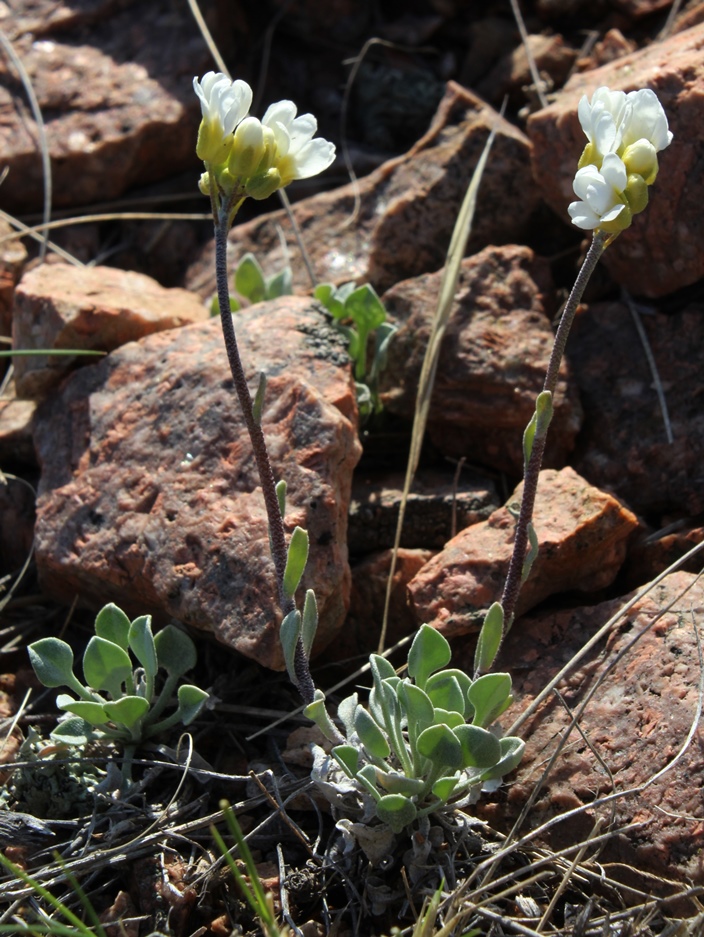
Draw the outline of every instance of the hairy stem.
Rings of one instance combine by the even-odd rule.
[[[239,353],[230,305],[227,269],[227,239],[230,218],[233,212],[233,204],[225,204],[215,213],[216,275],[219,307],[225,346],[235,388],[251,442],[260,480],[267,514],[271,549],[277,583],[279,604],[284,617],[295,608],[293,598],[286,595],[283,584],[287,557],[287,548],[283,519],[276,491],[274,477],[264,435],[260,424],[255,417],[252,400]],[[314,700],[315,689],[303,645],[299,637],[295,655],[295,669],[299,691],[306,705]]]
[[[513,551],[501,600],[504,612],[504,633],[508,632],[513,622],[516,604],[522,583],[522,573],[529,540],[528,532],[533,513],[539,478],[548,430],[547,424],[542,433],[536,432],[529,460],[525,468],[523,493],[516,527]],[[542,390],[554,395],[557,385],[560,365],[574,317],[588,281],[610,239],[606,233],[596,232],[567,301],[558,326]]]

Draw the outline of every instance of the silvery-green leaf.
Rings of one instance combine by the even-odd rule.
[[[489,670],[492,666],[499,649],[503,635],[504,619],[503,606],[498,602],[494,602],[488,610],[480,632],[475,652],[474,666],[475,674],[482,674]]]
[[[104,704],[82,700],[76,700],[62,695],[57,698],[57,707],[65,711],[73,714],[79,716],[91,725],[96,726],[104,725],[109,721],[109,717],[104,708]]]
[[[141,696],[126,696],[114,701],[105,703],[103,708],[108,717],[114,722],[131,730],[136,724],[147,712],[149,708],[149,702]]]
[[[234,285],[237,292],[248,299],[254,304],[264,300],[266,289],[263,271],[259,263],[252,253],[246,253],[240,261],[235,272]]]
[[[465,725],[457,727],[454,731],[462,746],[463,758],[463,763],[462,767],[467,768],[471,767],[486,768],[497,764],[502,757],[499,739],[490,732],[475,725]]]
[[[431,675],[426,682],[425,691],[429,697],[434,707],[456,712],[464,717],[466,700],[456,676],[444,671]]]
[[[94,629],[95,634],[112,642],[127,650],[130,621],[127,615],[114,603],[110,603],[102,608],[96,616]]]
[[[454,711],[442,709],[438,707],[434,707],[434,722],[437,724],[443,724],[454,730],[457,727],[465,724],[465,719],[463,715]]]
[[[296,645],[301,633],[301,614],[296,608],[286,615],[282,621],[280,628],[280,639],[286,665],[287,671],[291,680],[295,684],[297,680],[295,669],[295,657]]]
[[[348,737],[354,732],[354,717],[359,700],[356,692],[341,701],[338,706],[338,716],[345,728],[346,734]]]
[[[332,748],[331,754],[350,778],[355,778],[359,767],[359,752],[353,746],[347,745],[340,745]]]
[[[181,723],[186,726],[192,723],[201,712],[205,703],[210,695],[195,685],[184,684],[179,686],[177,694],[178,704],[178,710]]]
[[[456,770],[462,766],[462,749],[459,739],[448,726],[442,724],[429,727],[418,736],[417,747],[420,754],[432,761],[436,767],[440,767],[444,770]]]
[[[515,737],[506,737],[499,740],[501,751],[501,757],[497,764],[482,772],[479,779],[483,781],[501,778],[513,770],[520,762],[526,745],[522,739]]]
[[[37,677],[44,686],[50,688],[62,686],[71,686],[72,680],[76,680],[73,674],[73,652],[69,644],[58,638],[48,637],[39,640],[28,646],[28,652],[31,664]]]
[[[376,805],[377,816],[392,829],[394,833],[399,834],[410,824],[414,821],[417,815],[417,810],[412,801],[400,794],[389,794],[380,798]]]
[[[356,711],[354,721],[354,728],[364,747],[371,756],[381,759],[387,758],[390,753],[390,748],[387,740],[380,728],[364,707],[360,705]]]
[[[132,664],[126,651],[116,644],[98,636],[94,636],[90,640],[86,648],[83,659],[84,677],[88,686],[96,690],[106,690],[115,700],[123,695],[122,685],[130,680],[132,676]]]
[[[67,719],[61,721],[51,733],[50,736],[53,740],[64,744],[78,746],[83,746],[94,739],[99,736],[93,731],[93,727],[85,720],[78,716],[72,716]]]
[[[431,701],[427,694],[417,686],[405,680],[397,689],[398,698],[405,713],[409,727],[416,726],[421,730],[434,723],[434,709]]]
[[[459,780],[457,776],[449,776],[438,779],[433,785],[432,792],[442,803],[446,803],[452,794]]]
[[[292,533],[289,543],[283,581],[284,592],[288,597],[292,598],[297,590],[307,562],[309,547],[309,540],[307,531],[297,526]]]
[[[484,727],[490,725],[500,714],[506,710],[512,701],[510,675],[506,673],[492,673],[483,675],[473,682],[468,693],[468,698],[474,709],[473,724]]]
[[[197,651],[194,643],[188,634],[172,625],[167,625],[158,632],[154,637],[158,666],[176,676],[181,676],[195,667],[197,660]]]
[[[301,638],[306,657],[310,659],[310,656],[318,625],[318,612],[315,592],[311,589],[307,589],[304,604],[302,616]]]
[[[143,615],[135,619],[130,626],[128,640],[130,648],[144,669],[147,680],[153,680],[157,672],[157,655],[154,638],[151,627],[151,615]]]
[[[429,676],[447,665],[451,658],[451,650],[448,642],[438,631],[426,624],[422,624],[410,647],[408,658],[408,674],[423,691]]]
[[[425,786],[425,781],[421,778],[409,778],[405,774],[395,771],[385,771],[381,770],[377,772],[378,783],[383,789],[389,793],[401,794],[408,797],[412,797],[422,793]]]

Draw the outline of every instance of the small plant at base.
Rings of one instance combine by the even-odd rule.
[[[238,294],[248,300],[252,304],[292,294],[292,270],[288,265],[270,277],[266,277],[260,264],[252,253],[246,253],[239,262],[234,275],[234,287]],[[217,295],[212,298],[210,309],[211,316],[219,315],[219,304]],[[229,300],[231,312],[237,312],[242,308],[241,303],[235,298],[231,296]]]
[[[360,796],[372,799],[376,816],[398,834],[418,819],[438,811],[450,803],[475,799],[483,784],[497,781],[519,764],[524,748],[523,740],[513,737],[499,738],[489,728],[511,703],[511,677],[505,673],[485,674],[474,681],[460,669],[446,669],[452,655],[447,640],[433,628],[423,624],[415,637],[408,655],[408,677],[401,679],[387,659],[374,654],[370,658],[373,683],[367,708],[360,703],[356,693],[341,702],[337,712],[345,727],[345,743],[332,748],[332,755],[346,776],[356,782]]]
[[[336,327],[346,336],[349,344],[348,349],[354,365],[358,404],[362,420],[366,419],[374,412],[380,412],[381,408],[378,392],[379,375],[385,366],[389,342],[398,328],[387,321],[386,309],[371,285],[367,283],[357,288],[354,282],[349,282],[337,287],[328,283],[318,285],[314,291],[314,297],[321,302],[334,318]],[[375,332],[374,354],[371,367],[367,370],[367,348],[369,337]]]
[[[177,685],[182,676],[196,665],[196,648],[190,637],[173,626],[166,626],[154,636],[151,629],[151,615],[140,616],[131,622],[125,613],[114,604],[108,604],[97,615],[94,626],[95,634],[88,643],[82,660],[85,685],[73,673],[74,657],[70,644],[50,636],[28,646],[30,661],[39,681],[46,687],[66,687],[76,695],[58,694],[56,706],[68,714],[50,735],[55,741],[82,747],[92,740],[101,739],[123,743],[125,750],[123,778],[129,782],[132,755],[139,743],[179,723],[187,726],[197,717],[208,697],[208,693],[193,685]],[[159,669],[167,672],[161,692],[157,692],[156,684]],[[175,704],[175,710],[167,716],[162,716],[167,707]],[[134,668],[130,652],[136,657],[140,664]]]

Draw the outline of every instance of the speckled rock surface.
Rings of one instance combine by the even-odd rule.
[[[541,472],[533,520],[540,546],[528,580],[523,585],[516,608],[516,616],[521,615],[549,596],[570,590],[591,591],[605,587],[612,581],[624,560],[628,537],[637,525],[636,517],[612,496],[591,486],[572,469],[567,467],[559,471],[546,469]],[[505,505],[493,513],[488,520],[471,526],[451,540],[409,583],[409,596],[418,621],[430,623],[449,638],[479,630],[488,607],[500,598],[512,551],[515,520]],[[509,498],[508,504],[520,502],[522,483]]]
[[[695,515],[704,512],[704,317],[700,306],[693,305],[670,315],[654,311],[640,316],[663,389],[674,440],[669,444],[653,377],[630,311],[621,302],[597,303],[577,317],[567,351],[585,410],[585,421],[573,462],[576,469],[595,485],[609,489],[643,515]]]
[[[405,155],[389,161],[357,182],[297,203],[293,209],[319,281],[370,281],[380,292],[402,279],[443,266],[457,214],[473,171],[492,128],[499,130],[481,186],[469,251],[475,251],[487,243],[504,243],[519,239],[537,205],[537,194],[531,179],[528,141],[524,134],[469,91],[451,82],[429,131]],[[292,259],[296,286],[310,288],[288,220],[281,210],[235,227],[229,237],[233,259],[251,250],[271,272],[284,266],[277,226],[284,231]],[[196,283],[202,296],[214,293],[213,244],[207,247],[188,272],[187,284]]]
[[[166,289],[148,276],[111,267],[78,267],[66,264],[53,263],[40,265],[25,274],[16,289],[13,314],[13,347],[17,349],[50,349],[71,348],[108,351],[153,333],[209,319],[209,312],[194,294],[178,288]],[[42,397],[71,370],[90,361],[89,357],[71,356],[28,356],[15,359],[15,381],[19,397]]]
[[[15,286],[20,278],[24,265],[27,259],[27,251],[21,240],[13,239],[0,243],[0,335],[10,337],[12,325],[12,312]],[[12,233],[13,229],[7,221],[0,219],[0,239],[7,237]]]
[[[667,893],[668,884],[655,876],[704,885],[704,823],[701,818],[704,765],[699,732],[674,767],[644,791],[594,810],[587,808],[598,796],[640,787],[672,761],[685,742],[696,715],[700,670],[694,627],[703,639],[704,587],[694,574],[679,572],[669,576],[616,622],[608,638],[599,643],[558,686],[572,713],[592,690],[594,695],[578,722],[583,735],[573,729],[522,829],[528,831],[571,809],[587,805],[586,810],[555,826],[546,837],[555,850],[574,843],[588,835],[598,815],[617,830],[632,822],[643,822],[638,829],[613,837],[598,858],[607,875],[648,891],[653,896]],[[510,633],[497,666],[512,671],[516,702],[500,719],[505,730],[581,646],[626,604],[627,597],[593,607],[525,617]],[[505,788],[473,808],[492,823],[510,827],[541,777],[547,763],[568,728],[571,716],[553,695],[517,731],[527,742],[525,757]],[[633,646],[629,646],[644,628],[653,625]]]
[[[698,168],[704,155],[704,126],[700,118],[701,99],[704,92],[704,25],[700,25],[594,70],[572,76],[555,103],[531,116],[526,127],[532,143],[533,174],[547,203],[567,221],[567,204],[574,200],[572,185],[577,163],[586,141],[577,118],[577,105],[583,94],[591,95],[600,85],[627,91],[649,87],[656,92],[667,114],[670,127],[674,134],[673,143],[659,156],[660,173],[651,191],[649,205],[606,251],[603,261],[616,281],[634,293],[651,297],[663,296],[704,276],[700,205],[704,199],[704,178]]]
[[[131,0],[101,0],[97,3],[66,3],[61,0],[38,0],[30,4],[12,4],[1,23],[30,79],[46,125],[46,137],[51,158],[54,206],[81,205],[114,199],[132,185],[141,185],[188,168],[197,171],[194,142],[201,113],[192,88],[192,76],[210,69],[212,60],[186,6],[175,7],[166,0],[139,4]],[[13,213],[41,209],[43,194],[42,169],[37,130],[21,82],[5,56],[0,63],[0,148],[10,172],[2,192],[2,206]],[[212,6],[204,10],[211,27],[218,27]]]
[[[42,468],[35,555],[42,586],[58,599],[69,600],[75,595],[97,607],[112,599],[136,614],[151,610],[160,622],[171,616],[212,633],[219,641],[271,668],[282,669],[274,580],[265,515],[256,468],[229,374],[219,320],[215,319],[128,343],[96,365],[81,369],[38,411],[35,438]],[[311,549],[303,586],[315,588],[320,610],[319,646],[325,645],[341,626],[349,596],[346,532],[351,474],[360,452],[356,431],[356,400],[350,368],[338,335],[305,298],[285,297],[238,315],[237,326],[241,353],[252,388],[260,368],[269,374],[263,421],[276,477],[288,481],[286,528],[302,525],[309,530]]]
[[[552,283],[547,263],[526,247],[510,245],[503,247],[490,247],[463,261],[461,278],[440,354],[427,433],[441,453],[492,467],[519,476],[523,468],[522,434],[534,411],[535,399],[542,387],[553,339],[549,316],[553,310]],[[392,319],[401,325],[389,346],[388,363],[381,380],[382,399],[390,411],[412,419],[422,364],[439,293],[441,272],[401,282],[382,296]],[[568,381],[568,367],[563,363],[555,397],[555,413],[546,448],[546,465],[561,466],[572,447],[581,421],[581,409],[575,389]]]

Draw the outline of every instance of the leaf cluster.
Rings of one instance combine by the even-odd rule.
[[[235,271],[234,278],[234,288],[239,295],[247,300],[249,304],[253,304],[287,295],[291,295],[293,291],[292,271],[289,264],[270,277],[265,276],[263,269],[253,254],[248,252],[241,259]],[[242,308],[242,304],[237,298],[230,296],[230,312],[237,312]],[[211,316],[217,316],[219,312],[219,302],[216,294],[211,303],[210,312]]]
[[[408,657],[408,676],[402,679],[386,659],[376,654],[370,657],[373,684],[367,707],[361,704],[356,693],[341,702],[337,712],[346,729],[346,742],[333,748],[331,753],[347,776],[373,798],[377,816],[398,834],[415,820],[443,808],[449,802],[457,801],[484,783],[500,779],[520,762],[525,743],[517,737],[499,738],[488,728],[511,704],[511,679],[508,673],[485,674],[473,680],[461,670],[446,667],[452,654],[448,643],[441,633],[423,624],[412,643]]]
[[[337,287],[331,283],[319,284],[314,291],[314,295],[325,307],[332,316],[336,326],[347,338],[349,355],[353,361],[360,415],[364,419],[381,409],[378,393],[379,376],[386,364],[387,353],[390,340],[397,327],[386,321],[387,316],[386,309],[372,286],[368,283],[356,288],[355,282],[349,282]],[[375,333],[374,347],[371,366],[367,368],[367,347],[371,333]]]
[[[134,745],[179,723],[187,725],[197,717],[208,697],[208,693],[193,685],[183,684],[177,688],[178,680],[196,664],[196,647],[188,635],[169,624],[153,636],[149,614],[132,620],[114,604],[108,604],[97,615],[94,626],[95,634],[88,643],[82,661],[84,684],[74,675],[74,654],[69,644],[55,636],[42,639],[28,646],[30,661],[39,681],[46,687],[67,687],[74,695],[59,693],[56,706],[68,714],[50,735],[64,744],[85,745],[89,740],[103,738]],[[157,692],[157,679],[160,669],[166,673],[161,689]],[[162,715],[170,704],[176,707],[167,717]],[[131,655],[139,662],[135,667]]]

